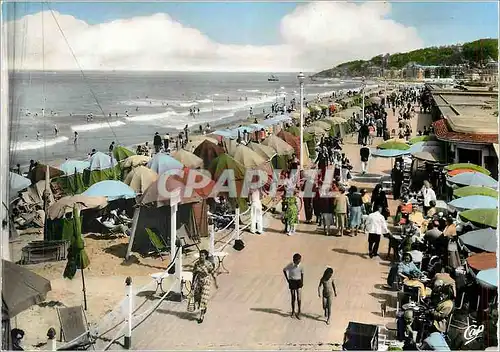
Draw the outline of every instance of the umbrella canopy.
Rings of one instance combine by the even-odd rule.
[[[97,208],[101,209],[107,206],[108,203],[106,198],[101,196],[94,196],[76,195],[74,196],[67,196],[60,199],[51,205],[48,209],[48,218],[52,220],[61,218],[67,213],[72,212],[76,204],[80,210],[91,209]]]
[[[455,169],[453,170],[448,170],[447,174],[448,174],[449,177],[451,177],[464,173],[470,172],[474,172],[477,170],[471,169]]]
[[[385,149],[402,150],[406,150],[410,149],[410,146],[404,142],[400,140],[389,140],[385,142],[384,142],[377,146],[378,149]]]
[[[447,181],[457,184],[467,186],[484,186],[489,187],[495,189],[498,187],[498,183],[496,180],[489,176],[479,172],[468,172],[466,173],[462,173],[458,175],[452,177]]]
[[[78,269],[84,269],[88,267],[90,263],[88,256],[84,248],[85,246],[83,238],[81,234],[81,229],[82,225],[79,211],[75,205],[73,212],[73,222],[74,230],[72,233],[73,235],[71,239],[70,247],[68,251],[67,262],[63,275],[64,278],[73,279]]]
[[[276,135],[283,140],[288,144],[293,147],[294,151],[294,152],[299,159],[300,157],[300,137],[295,136],[288,132],[282,130]]]
[[[39,275],[19,265],[2,259],[2,267],[3,271],[2,276],[2,320],[11,319],[18,314],[34,305],[44,301],[48,292],[51,291],[51,286],[50,281]]]
[[[9,196],[14,198],[16,194],[20,191],[29,187],[32,183],[29,179],[22,176],[18,174],[11,172],[9,172]]]
[[[265,159],[268,160],[272,159],[276,154],[276,152],[273,148],[266,145],[260,143],[250,142],[248,145],[250,149],[251,149]]]
[[[425,152],[420,152],[412,153],[412,156],[417,159],[432,163],[439,163],[443,160],[442,156],[438,153],[427,152],[423,151]]]
[[[173,154],[173,158],[175,159],[187,167],[195,169],[200,168],[203,166],[203,160],[194,154],[183,149],[180,149]]]
[[[392,158],[393,158],[405,155],[410,154],[410,151],[408,150],[387,149],[377,149],[373,151],[372,151],[371,155],[375,157]]]
[[[311,126],[318,126],[320,128],[326,130],[324,131],[330,130],[331,126],[331,124],[325,121],[316,121],[312,123]]]
[[[479,253],[471,255],[467,259],[467,264],[473,269],[477,271],[485,270],[495,268],[497,267],[496,253],[488,253]]]
[[[101,152],[97,152],[91,156],[90,161],[90,169],[91,171],[98,170],[103,170],[108,169],[113,167],[117,164],[116,160],[108,155]]]
[[[194,150],[194,154],[199,157],[204,161],[204,167],[207,168],[213,160],[225,152],[223,148],[207,140],[205,140]]]
[[[495,267],[490,269],[482,270],[476,275],[476,279],[479,284],[486,287],[496,289],[498,286],[498,271]]]
[[[497,191],[487,187],[477,186],[465,186],[467,187],[462,187],[454,190],[452,194],[456,197],[464,197],[474,195],[482,195],[490,197],[497,199],[499,198],[499,194]]]
[[[119,161],[125,160],[127,158],[131,156],[136,155],[136,153],[132,151],[125,147],[121,146],[118,146],[113,149],[113,155],[116,160]]]
[[[158,174],[152,170],[144,166],[140,166],[135,168],[129,173],[127,175],[124,181],[126,185],[130,186],[131,189],[138,194],[142,194],[150,185],[158,179]]]
[[[474,195],[465,197],[458,198],[450,202],[449,205],[455,208],[466,210],[469,209],[477,209],[481,208],[488,209],[496,209],[498,206],[498,200],[494,198],[488,196],[478,195]]]
[[[38,163],[32,170],[32,171],[28,173],[28,177],[31,181],[33,185],[34,184],[42,180],[46,180],[46,177],[47,165],[42,164]],[[64,172],[54,167],[48,166],[49,172],[49,179],[59,177],[64,175]]]
[[[326,134],[327,132],[322,128],[316,125],[309,125],[305,130],[305,132],[318,136],[322,136]]]
[[[274,149],[277,155],[292,155],[294,152],[294,148],[289,144],[282,139],[278,137],[275,135],[270,135],[261,143]]]
[[[132,188],[126,184],[120,181],[110,180],[105,180],[94,184],[85,191],[82,195],[95,197],[96,196],[107,197],[108,201],[112,201],[118,199],[126,199],[135,198],[136,194]]]
[[[347,122],[347,120],[339,116],[331,116],[326,118],[326,121],[330,121],[332,124],[336,125],[343,124]]]
[[[245,176],[245,167],[230,156],[226,154],[222,154],[214,159],[209,166],[208,170],[209,170],[214,180],[218,180],[224,171],[228,169],[234,170],[235,180],[243,180]]]
[[[482,229],[471,231],[459,236],[460,241],[471,250],[478,249],[479,251],[483,251],[495,253],[498,248],[498,235],[496,230],[489,228],[485,229]]]
[[[237,141],[233,139],[227,139],[227,138],[223,140],[223,147],[228,155],[234,157],[234,155],[236,151],[237,146],[239,145]]]
[[[299,128],[296,126],[290,126],[286,128],[286,132],[290,133],[295,136],[300,136],[300,128]]]
[[[472,209],[460,213],[459,216],[464,219],[481,226],[489,226],[487,227],[497,228],[498,218],[498,209]]]
[[[186,198],[185,184],[178,175],[171,175],[165,180],[165,184],[158,184],[163,179],[160,178],[151,184],[142,195],[139,199],[137,203],[141,205],[154,204],[158,207],[169,205],[173,194],[168,194],[179,191],[180,203],[182,204],[199,202],[202,198],[196,192],[192,192],[190,196]],[[160,190],[165,190],[165,192],[160,192]]]
[[[184,148],[186,150],[190,152],[193,152],[203,141],[207,140],[215,144],[219,143],[218,142],[217,138],[214,136],[210,137],[205,135],[197,135],[199,136],[194,136],[190,137],[190,141],[188,142]]]
[[[65,173],[68,176],[72,175],[76,173],[81,173],[86,169],[90,167],[90,162],[88,161],[71,160],[67,160],[62,164],[60,165],[59,169]]]
[[[266,159],[248,147],[242,145],[238,145],[235,152],[234,156],[234,160],[240,163],[243,167],[248,168],[255,168],[267,162]]]
[[[139,166],[146,166],[151,159],[149,156],[141,155],[132,155],[134,156],[129,156],[129,157],[122,161],[122,167],[125,168],[133,168]]]
[[[436,141],[437,141],[437,138],[434,136],[436,135],[428,135],[424,136],[418,136],[410,139],[408,142],[410,145],[414,144],[418,142]]]
[[[487,175],[491,175],[490,171],[489,171],[481,166],[475,164],[469,163],[458,163],[456,164],[451,164],[446,166],[445,168],[446,170],[465,169],[471,169],[477,172],[483,173],[483,174]]]
[[[162,174],[170,170],[181,169],[185,166],[180,162],[171,156],[167,154],[163,153],[157,153],[153,157],[148,164],[148,167],[158,174]]]

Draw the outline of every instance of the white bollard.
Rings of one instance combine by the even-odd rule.
[[[56,341],[56,330],[52,327],[48,330],[47,335],[48,339],[47,344],[49,350],[51,351],[55,351],[57,350]]]
[[[131,340],[132,328],[133,320],[132,322],[133,306],[133,298],[132,279],[131,277],[127,277],[125,282],[126,286],[126,295],[128,303],[128,306],[126,319],[127,325],[124,340],[124,345],[125,349],[130,349],[131,347]]]
[[[241,239],[240,222],[240,209],[241,208],[237,207],[235,209],[235,227],[236,237],[235,235],[236,240],[240,240]]]
[[[209,225],[209,253],[212,257],[215,251],[215,229],[213,223]]]

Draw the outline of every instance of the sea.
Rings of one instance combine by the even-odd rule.
[[[71,159],[84,159],[91,149],[106,151],[112,141],[119,145],[133,147],[146,141],[152,141],[154,133],[175,135],[187,124],[191,130],[196,130],[198,125],[209,123],[213,130],[218,126],[231,124],[238,125],[240,121],[248,118],[251,107],[254,114],[271,113],[271,104],[287,102],[294,98],[299,102],[299,88],[296,75],[291,73],[277,74],[278,82],[268,82],[269,73],[162,72],[23,72],[10,72],[9,79],[10,141],[10,165],[27,165],[31,159],[46,163]],[[335,91],[357,89],[362,83],[358,81],[306,81],[304,89],[306,99],[311,100],[318,96],[329,96]],[[74,144],[74,131],[79,134],[78,143]],[[190,115],[190,109],[199,110],[199,114]],[[92,121],[86,121],[89,114],[93,115]],[[59,131],[56,137],[54,130],[56,125]]]

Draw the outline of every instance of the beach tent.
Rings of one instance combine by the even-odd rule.
[[[151,159],[149,156],[141,155],[133,155],[121,161],[121,166],[123,169],[128,168],[132,168],[140,166],[146,166]]]
[[[185,166],[189,168],[197,169],[203,167],[203,160],[194,154],[186,150],[182,149],[179,150],[173,153],[173,158],[175,159]]]
[[[29,179],[15,173],[11,172],[9,172],[9,199],[12,199],[16,197],[18,193],[19,192],[29,187],[32,183]]]
[[[267,160],[271,160],[276,154],[276,151],[272,148],[263,144],[259,143],[251,142],[248,145],[250,149],[251,149],[262,157]]]
[[[65,175],[68,176],[74,175],[76,173],[82,173],[85,169],[90,167],[90,161],[87,160],[83,161],[77,160],[73,160],[69,159],[71,160],[67,160],[62,164],[60,165],[59,169],[64,172]]]
[[[257,153],[248,147],[243,145],[239,145],[236,149],[234,157],[234,161],[235,160],[245,167],[245,169],[256,169],[264,171],[269,175],[272,175],[272,168],[271,164],[268,160]]]
[[[200,136],[193,136],[189,138],[191,140],[185,145],[184,149],[192,153],[203,141],[207,140],[217,145],[218,141],[216,137],[217,136],[198,135]]]
[[[100,197],[106,197],[108,201],[111,201],[119,199],[130,199],[135,198],[136,194],[134,190],[131,187],[120,181],[112,180],[105,180],[94,184],[87,189],[82,195],[93,197],[97,196]]]
[[[294,152],[294,148],[289,144],[279,137],[275,135],[270,135],[261,143],[274,149],[277,155],[284,155],[291,156]]]
[[[329,123],[324,120],[320,120],[322,121],[315,121],[309,126],[316,126],[326,131],[330,130],[331,126],[332,127],[330,123]]]
[[[285,127],[285,131],[290,133],[295,136],[300,136],[300,128],[292,125],[293,126],[288,126],[286,129]]]
[[[113,150],[113,155],[116,160],[119,161],[125,160],[127,158],[131,156],[136,155],[136,153],[129,149],[125,147],[121,146],[116,146]]]
[[[233,157],[236,152],[236,149],[238,146],[239,145],[236,140],[232,139],[225,138],[222,142],[223,148],[227,154]]]
[[[156,153],[153,157],[148,164],[149,168],[159,175],[160,175],[170,170],[182,169],[184,166],[183,164],[171,156],[167,154],[163,153]]]
[[[238,195],[242,188],[245,177],[246,170],[244,166],[240,163],[230,156],[226,154],[222,154],[216,158],[212,161],[208,168],[212,176],[214,181],[217,182],[222,175],[226,170],[230,170],[234,174],[234,178],[236,186],[236,191]],[[233,206],[236,206],[236,201],[239,206],[241,211],[245,211],[247,208],[247,204],[245,199],[239,198],[236,199],[232,198],[228,198]]]
[[[203,160],[205,169],[209,166],[213,160],[225,152],[223,148],[207,140],[205,140],[194,150],[194,154]]]
[[[316,125],[311,125],[305,128],[305,132],[318,136],[325,136],[327,133],[328,132],[324,129]]]
[[[126,179],[125,177],[124,183],[134,190],[137,194],[141,194],[154,182],[158,179],[158,174],[152,170],[144,166],[140,166],[135,168],[130,172],[128,173]]]
[[[101,152],[97,152],[90,157],[90,167],[84,170],[84,182],[86,186],[90,186],[98,182],[106,180],[115,180],[119,178],[120,173],[120,169],[118,164],[116,160],[110,156]]]
[[[56,178],[51,181],[57,184],[62,190],[64,194],[69,195],[80,194],[86,189],[84,177],[85,171],[87,169],[91,166],[89,161],[70,160],[66,160],[59,168],[66,174]]]

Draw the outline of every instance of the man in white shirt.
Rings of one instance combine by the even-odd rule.
[[[251,233],[256,234],[254,233],[261,234],[263,231],[263,219],[262,206],[260,196],[260,192],[257,188],[251,191]]]
[[[428,181],[424,181],[424,185],[421,191],[423,198],[423,213],[426,214],[431,207],[430,202],[432,201],[436,202],[437,200],[436,195],[434,191],[431,187],[431,185]]]
[[[300,320],[301,308],[301,288],[303,287],[304,277],[304,271],[301,265],[301,256],[298,252],[293,255],[293,261],[284,268],[283,272],[288,284],[290,290],[291,296],[291,302],[292,310],[291,315],[293,318],[294,314],[296,318]],[[297,301],[297,313],[295,313],[295,301]]]
[[[370,258],[378,256],[378,252],[381,235],[388,234],[389,232],[386,221],[384,217],[381,213],[382,211],[382,207],[378,207],[374,212],[369,215],[366,220],[366,231],[368,234],[368,242],[369,254]]]

